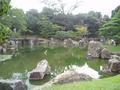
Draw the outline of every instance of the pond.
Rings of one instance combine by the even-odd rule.
[[[19,56],[13,57],[13,58],[9,60],[4,62],[0,62],[0,78],[3,79],[20,79],[25,80],[27,84],[31,87],[43,84],[46,82],[47,82],[52,78],[61,73],[65,70],[64,69],[68,68],[72,65],[83,66],[86,62],[88,65],[88,66],[98,71],[102,76],[103,77],[107,77],[107,75],[100,73],[100,66],[103,66],[107,64],[107,61],[99,59],[91,60],[86,60],[87,49],[81,49],[78,47],[71,48],[59,47],[49,48],[51,47],[45,47],[39,46],[41,47],[36,47],[32,49],[28,48],[23,48],[19,50],[18,55]],[[43,59],[47,59],[52,70],[51,75],[52,76],[45,76],[44,80],[36,81],[29,81],[27,75],[28,72],[32,70],[36,67],[38,62]]]

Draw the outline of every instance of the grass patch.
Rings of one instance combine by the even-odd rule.
[[[120,52],[120,45],[118,46],[105,45],[103,46],[108,49],[112,52]]]
[[[120,75],[119,75],[109,78],[98,80],[85,82],[81,82],[68,84],[60,85],[55,85],[48,89],[49,90],[120,90]]]

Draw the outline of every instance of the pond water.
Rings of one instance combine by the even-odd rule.
[[[44,47],[40,46],[42,47],[36,47],[32,49],[28,48],[23,48],[19,50],[18,55],[19,56],[13,57],[13,58],[9,60],[4,62],[0,62],[0,78],[3,79],[20,79],[25,80],[27,84],[31,87],[43,84],[47,82],[52,78],[61,73],[66,69],[69,69],[71,65],[83,66],[86,62],[88,65],[88,66],[94,69],[99,72],[102,76],[103,77],[107,77],[107,75],[100,73],[100,68],[101,66],[105,66],[107,63],[107,61],[99,59],[91,60],[86,60],[87,49],[81,49],[76,47],[74,48],[56,47],[52,48],[48,47]],[[36,67],[38,62],[43,59],[47,59],[52,70],[51,75],[52,76],[45,76],[44,80],[36,81],[29,81],[27,75],[28,75],[27,73],[32,70]]]

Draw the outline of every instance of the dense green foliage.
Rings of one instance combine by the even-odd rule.
[[[59,39],[59,38],[63,39],[68,38],[75,38],[76,36],[76,32],[70,31],[57,31],[55,35],[54,36],[54,37]]]
[[[120,52],[120,45],[116,46],[110,45],[104,45],[105,49],[106,48],[112,52]]]
[[[0,24],[0,44],[4,44],[2,43],[6,42],[7,38],[8,40],[10,35],[11,30],[7,27],[2,24]]]
[[[72,31],[57,31],[54,36],[56,38],[62,38],[60,39],[69,38],[77,38],[75,39],[80,38],[81,38],[86,35],[87,35],[87,31],[88,33],[87,28],[88,27],[77,25],[75,25],[74,29],[75,27],[75,31],[70,30]]]
[[[108,38],[110,38],[115,39],[118,43],[120,39],[119,28],[120,22],[119,18],[120,15],[119,6],[114,10],[112,12],[112,16],[111,20],[107,15],[102,16],[100,12],[97,12],[91,11],[87,13],[74,15],[71,13],[65,13],[64,10],[63,9],[66,7],[59,7],[60,8],[64,11],[58,11],[60,10],[55,6],[55,8],[52,6],[48,7],[43,8],[42,12],[38,12],[37,10],[33,9],[24,13],[23,10],[19,9],[15,9],[13,8],[9,11],[7,15],[0,18],[0,23],[1,23],[9,27],[13,32],[13,33],[12,37],[16,37],[22,35],[37,35],[40,37],[48,38],[53,37],[60,38],[67,38],[69,37],[76,38],[85,36],[90,37],[97,37],[99,32],[99,27],[100,29],[100,35],[102,35]],[[86,30],[78,30],[78,28],[82,28],[80,27],[85,27]],[[61,6],[63,4],[57,3],[58,4]],[[101,27],[102,23],[104,25]],[[58,0],[57,0],[58,2],[60,1]],[[61,0],[60,2],[62,3]],[[50,4],[49,1],[48,3]],[[72,13],[72,10],[71,11]]]
[[[76,26],[78,26],[85,27],[87,30],[87,37],[88,36],[94,37],[97,36],[97,32],[102,22],[101,19],[102,18],[100,13],[98,12],[94,12],[92,11],[88,13],[84,14],[73,15],[71,14],[67,14],[57,13],[59,12],[55,10],[50,8],[43,8],[43,11],[39,13],[37,10],[33,9],[30,10],[25,13],[20,9],[16,9],[12,8],[8,13],[7,15],[0,18],[0,22],[5,25],[9,27],[13,32],[12,38],[13,37],[17,37],[21,35],[37,35],[41,37],[47,38],[52,37],[60,38],[75,37],[81,37],[85,35],[86,35],[86,33],[84,33],[76,28]],[[77,32],[79,31],[81,32]],[[61,35],[62,37],[60,37]],[[63,33],[63,36],[62,35]]]
[[[46,20],[47,21],[42,21],[41,26],[41,33],[40,31],[41,36],[47,38],[52,37],[57,33],[55,32],[61,29],[61,27],[56,24],[51,23],[50,21]]]
[[[26,24],[27,26],[26,17],[23,11],[24,10],[18,9],[11,9],[8,13],[7,15],[3,16],[0,20],[1,23],[9,27],[13,32],[12,37],[15,37],[21,35],[19,34],[24,34],[24,33],[27,29]]]
[[[28,11],[26,15],[27,15],[27,19],[28,31],[29,29],[28,33],[34,35],[39,35],[39,36],[47,38],[52,36],[55,35],[56,31],[60,30],[62,27],[58,26],[60,25],[54,24],[52,23],[47,16],[44,15],[45,12],[41,13],[39,13],[35,10],[31,9],[33,10]]]
[[[112,9],[112,13],[111,17],[115,17],[114,16],[120,9],[120,5],[118,6],[113,10]]]
[[[10,34],[10,29],[2,24],[0,22],[0,44],[2,44],[9,38]],[[0,16],[1,16],[7,13],[10,8],[10,3],[9,5],[10,1],[11,0],[0,0]]]
[[[100,29],[100,35],[102,35],[106,37],[106,38],[110,38],[115,40],[117,43],[118,45],[120,42],[120,8],[119,11],[118,9],[116,13],[114,13],[114,14],[110,20],[104,24],[103,25]]]
[[[0,16],[1,16],[7,13],[10,8],[10,3],[9,5],[10,1],[11,0],[0,0]]]
[[[101,22],[101,14],[97,12],[90,12],[87,14],[74,15],[70,14],[65,14],[59,13],[56,11],[52,9],[48,8],[43,8],[43,11],[40,13],[36,10],[33,9],[29,11],[26,13],[27,21],[27,26],[28,32],[25,34],[38,35],[42,37],[46,37],[47,38],[53,36],[59,38],[62,36],[61,38],[72,37],[81,36],[86,35],[86,33],[80,32],[76,32],[76,26],[78,26],[85,27],[87,30],[89,36],[95,36],[97,35],[96,31],[97,32]],[[61,35],[63,34],[63,36]],[[76,36],[75,35],[76,33]]]

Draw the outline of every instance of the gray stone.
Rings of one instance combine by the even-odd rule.
[[[72,40],[72,43],[74,47],[78,47],[79,46],[79,42],[78,42],[74,40]]]
[[[50,74],[50,72],[51,70],[47,60],[44,60],[40,61],[35,69],[30,72],[29,80],[38,80],[43,79],[46,74]]]
[[[111,72],[116,73],[120,73],[120,61],[116,59],[110,59],[109,61],[108,68]]]
[[[81,73],[77,73],[77,72],[73,70],[69,70],[67,71],[66,71],[63,73],[59,75],[53,79],[53,84],[61,84],[74,82],[79,81],[85,81],[92,80],[92,78],[88,75]]]
[[[64,42],[64,47],[72,47],[73,46],[73,42],[71,38],[67,39],[65,39]]]
[[[14,81],[4,80],[0,80],[0,90],[27,90],[27,87],[23,81],[19,80]]]
[[[88,55],[92,55],[90,56],[94,58],[99,58],[101,53],[102,47],[102,43],[101,43],[97,41],[90,41],[88,47]]]
[[[102,51],[101,49],[101,58],[104,59],[110,59],[111,55],[112,54],[108,51],[110,50],[107,50],[105,47]]]
[[[79,44],[80,48],[82,47],[84,47],[82,48],[87,47],[88,43],[88,40],[85,38],[81,38],[83,39],[79,40]]]
[[[111,45],[117,46],[116,45],[116,44],[115,40],[111,39],[109,41],[108,39],[108,44]]]
[[[115,59],[120,60],[120,56],[116,55],[111,55],[111,59]]]

